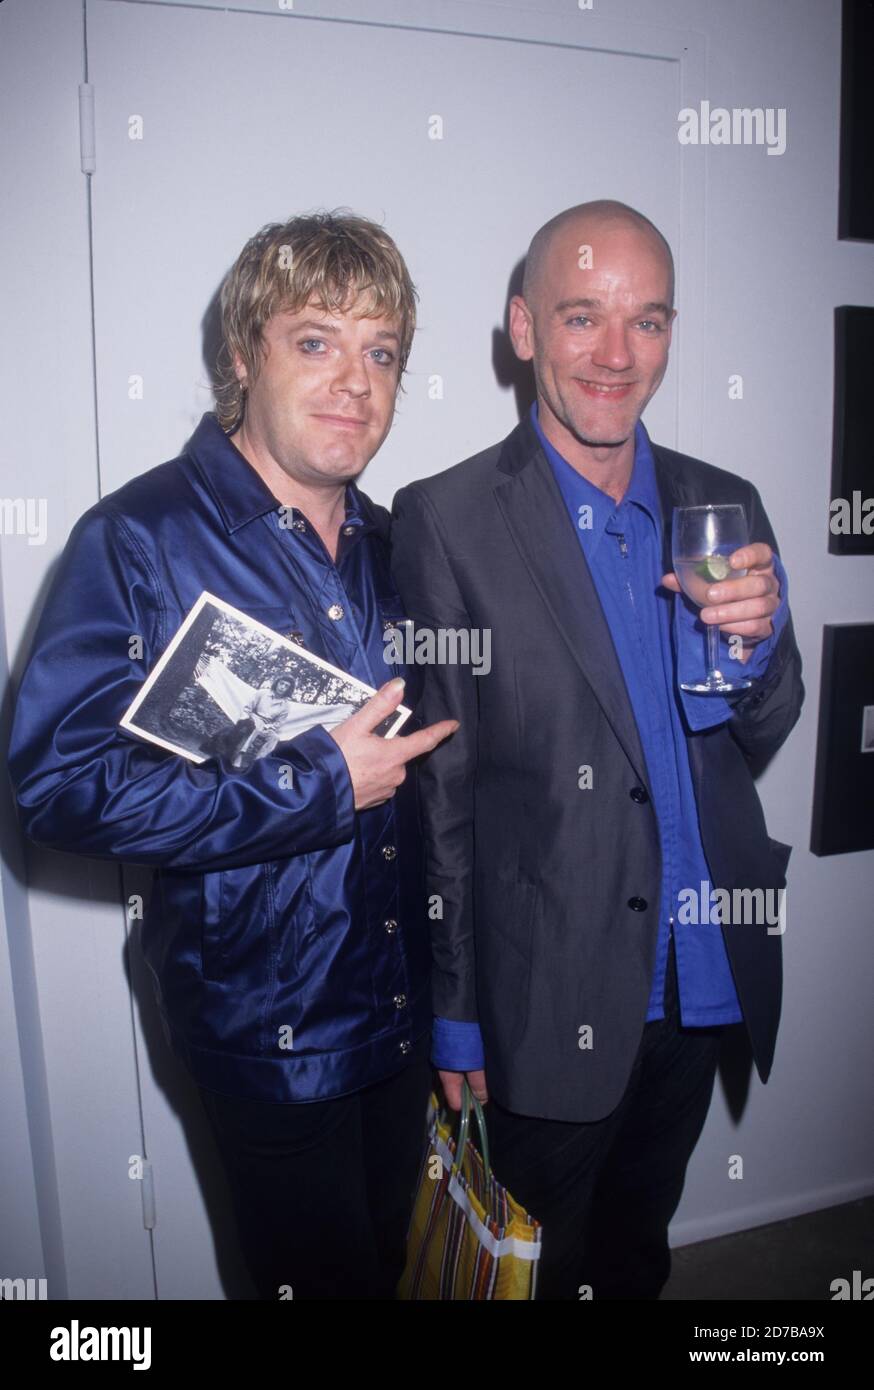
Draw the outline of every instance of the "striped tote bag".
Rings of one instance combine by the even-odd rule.
[[[465,1078],[457,1143],[452,1137],[450,1120],[441,1114],[436,1094],[431,1095],[428,1116],[428,1134],[409,1231],[406,1267],[396,1297],[407,1300],[533,1300],[540,1249],[540,1222],[529,1216],[495,1178],[490,1169],[485,1118],[479,1101],[473,1096]],[[468,1140],[471,1108],[477,1116],[482,1153]]]

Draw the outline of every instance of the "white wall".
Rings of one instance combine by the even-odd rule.
[[[8,947],[34,1158],[38,1166],[44,1269],[23,1267],[35,1230],[26,1195],[5,1165],[0,1173],[4,1209],[20,1202],[15,1225],[0,1225],[0,1275],[48,1278],[48,1297],[154,1297],[150,1241],[143,1224],[139,1185],[127,1178],[127,1157],[142,1150],[131,1011],[123,955],[126,930],[116,868],[39,851],[28,853],[28,897],[6,896]],[[2,159],[3,214],[0,225],[4,331],[0,338],[0,388],[3,418],[2,495],[47,498],[47,544],[31,546],[22,535],[0,538],[9,668],[20,668],[53,565],[75,520],[98,497],[92,359],[87,188],[79,161],[78,84],[84,80],[83,7],[68,0],[15,0],[0,7],[0,123],[4,132]],[[0,1110],[14,1116],[4,1078]],[[5,872],[12,887],[16,868],[7,861]]]
[[[754,1080],[737,1130],[725,1101],[718,1097],[693,1163],[675,1233],[678,1239],[730,1228],[746,1213],[752,1223],[870,1193],[874,1174],[874,1101],[870,1069],[874,1021],[870,1004],[874,982],[874,856],[871,852],[817,859],[809,849],[823,623],[874,621],[874,559],[827,554],[832,424],[833,308],[841,304],[874,304],[874,247],[837,241],[838,108],[840,81],[840,5],[814,0],[745,0],[729,5],[712,0],[707,4],[661,5],[676,23],[685,15],[708,36],[708,91],[712,105],[786,107],[789,138],[784,156],[729,147],[686,152],[707,161],[707,280],[704,457],[753,478],[760,490],[776,530],[790,577],[792,612],[804,661],[807,699],[801,722],[759,785],[772,836],[795,845],[789,876],[789,924],[784,941],[784,1006],[773,1075],[764,1089]],[[718,1213],[730,1153],[745,1156],[745,1204]],[[729,401],[726,378],[737,371],[744,376],[744,400]]]
[[[496,27],[530,13],[576,18],[581,27],[644,25],[703,35],[706,54],[705,94],[713,105],[786,107],[788,150],[778,158],[755,148],[686,148],[689,177],[703,164],[706,180],[704,305],[685,305],[681,262],[676,338],[703,312],[703,348],[682,399],[676,444],[754,479],[770,512],[787,567],[809,698],[801,722],[760,783],[771,834],[796,846],[791,864],[783,1018],[772,1078],[764,1088],[754,1076],[740,1098],[718,1087],[672,1234],[677,1241],[700,1238],[874,1192],[870,1059],[873,1041],[872,853],[816,859],[809,850],[822,623],[872,620],[872,559],[827,555],[831,439],[833,308],[840,303],[874,304],[874,247],[838,242],[836,235],[840,12],[838,0],[599,0],[592,11],[579,11],[573,0],[491,1]],[[127,1180],[122,1161],[142,1147],[131,1020],[120,985],[125,937],[118,885],[110,871],[59,856],[31,855],[31,891],[5,894],[7,929],[19,945],[0,987],[16,993],[18,1037],[32,1029],[19,1062],[0,1073],[0,1107],[21,1124],[25,1076],[38,1179],[11,1237],[0,1235],[0,1275],[43,1273],[16,1265],[41,1247],[53,1297],[113,1286],[121,1297],[152,1295],[152,1263],[135,1184]],[[10,667],[20,666],[51,565],[77,515],[98,496],[93,393],[87,199],[78,159],[76,88],[84,76],[82,9],[70,0],[7,0],[0,8],[4,306],[7,331],[0,342],[0,390],[4,393],[3,496],[30,495],[52,458],[48,544],[30,547],[21,537],[2,537],[2,585]],[[477,400],[463,395],[447,406],[447,432],[477,434]],[[372,493],[387,504],[396,486],[418,472],[413,451],[405,472],[373,469]],[[295,2],[296,14],[362,15],[361,4]],[[433,0],[433,15],[463,19],[464,5]],[[728,1155],[744,1157],[743,1184],[727,1180]],[[744,400],[729,400],[728,375],[743,374]],[[379,12],[404,19],[411,7],[380,0]],[[66,986],[85,974],[93,984],[86,998]],[[236,9],[276,9],[268,0],[237,0]],[[22,1140],[13,1159],[20,1171],[28,1155]],[[446,306],[422,306],[422,318],[443,314]],[[9,1202],[9,1170],[4,1162],[0,1183]],[[576,200],[574,170],[569,170],[568,203]],[[35,972],[27,975],[27,935]]]

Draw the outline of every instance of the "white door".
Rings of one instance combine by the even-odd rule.
[[[510,278],[537,227],[567,205],[603,195],[631,202],[654,220],[677,249],[687,302],[700,304],[701,192],[682,180],[675,124],[680,107],[696,101],[700,54],[690,38],[589,24],[590,14],[571,5],[563,18],[472,3],[325,3],[317,19],[271,0],[236,9],[86,0],[88,73],[96,104],[96,161],[92,197],[98,427],[102,492],[176,454],[211,401],[206,356],[215,342],[215,292],[245,240],[263,224],[305,210],[344,205],[384,222],[406,258],[421,298],[419,327],[399,416],[385,447],[366,475],[364,488],[386,505],[402,482],[440,470],[507,434],[518,418],[501,333]],[[221,1180],[192,1089],[166,1049],[147,981],[134,962],[133,983],[145,1145],[154,1176],[154,1255],[160,1298],[219,1298],[242,1290],[224,1235]],[[682,347],[647,418],[656,438],[694,450],[698,413],[691,391],[698,325],[685,317]],[[682,386],[684,434],[678,441],[675,427]]]

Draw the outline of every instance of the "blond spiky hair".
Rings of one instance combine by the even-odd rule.
[[[296,216],[284,223],[267,224],[248,241],[223,282],[220,295],[222,342],[217,361],[214,388],[217,418],[225,433],[231,433],[244,418],[246,388],[237,378],[234,363],[238,353],[250,379],[255,380],[262,360],[264,327],[277,310],[297,311],[314,301],[326,312],[339,312],[353,306],[361,316],[397,318],[400,341],[398,383],[399,390],[415,332],[417,294],[404,261],[394,241],[380,225],[344,209]]]

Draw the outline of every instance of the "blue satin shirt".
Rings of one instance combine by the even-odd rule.
[[[415,1041],[430,1027],[429,939],[414,767],[390,802],[356,813],[349,771],[339,746],[321,726],[306,732],[241,771],[218,759],[195,765],[118,728],[121,717],[200,593],[205,589],[376,688],[396,674],[408,680],[405,702],[416,702],[416,669],[385,663],[384,630],[406,619],[387,564],[388,513],[349,484],[336,564],[303,514],[281,505],[210,414],[205,414],[182,455],[135,478],[84,513],[71,533],[40,620],[18,694],[9,759],[22,827],[39,844],[88,856],[156,866],[141,938],[171,1043],[198,1083],[229,1095],[276,1102],[309,1101],[348,1093],[398,1071]]]

